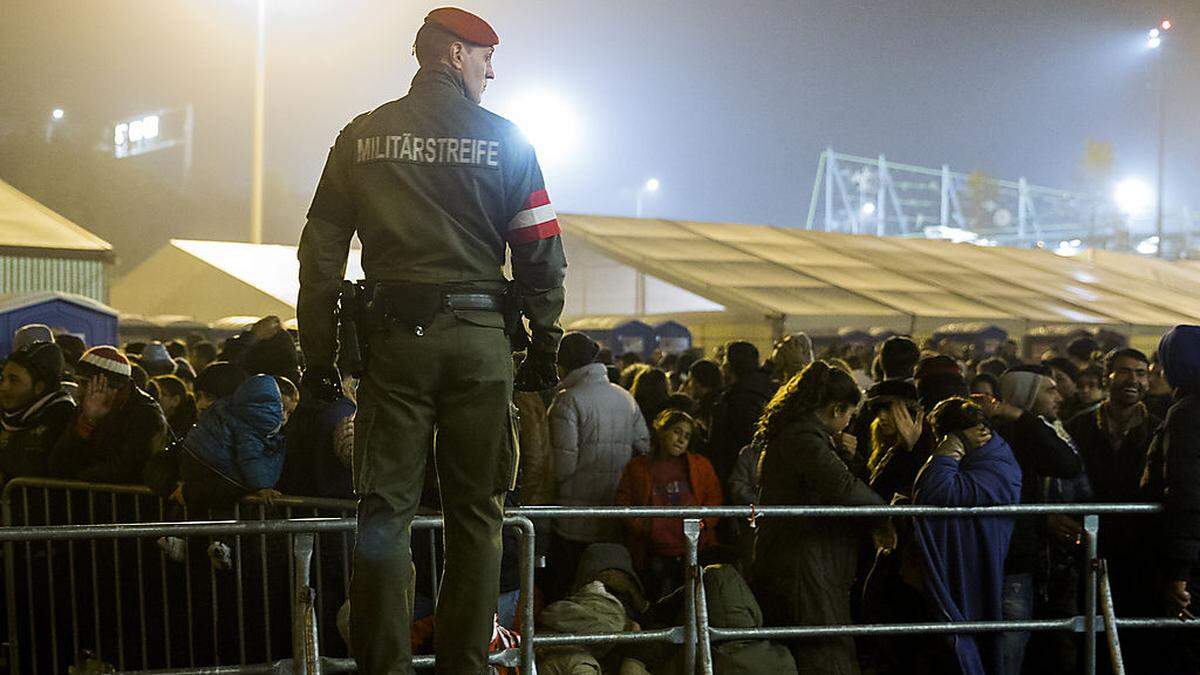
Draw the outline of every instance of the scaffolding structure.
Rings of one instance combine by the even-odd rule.
[[[820,154],[805,228],[834,232],[947,239],[990,245],[1052,248],[1069,254],[1085,246],[1119,250],[1142,250],[1149,240],[1140,238],[1141,223],[1122,217],[1111,203],[1088,194],[1029,184],[1024,176],[1014,181],[995,178],[979,172],[968,174],[954,171],[946,164],[939,169],[892,162],[883,155],[873,158],[835,152],[831,146]],[[1186,207],[1172,223],[1162,245],[1175,256],[1191,247],[1198,226]],[[1155,249],[1160,242],[1152,236]]]

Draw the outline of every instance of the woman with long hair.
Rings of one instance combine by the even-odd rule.
[[[850,373],[825,361],[815,361],[786,383],[768,404],[756,430],[755,443],[766,449],[760,462],[760,504],[831,506],[882,505],[885,501],[852,473],[840,452],[842,434],[862,396]],[[770,625],[816,625],[851,624],[850,593],[856,574],[859,548],[867,531],[860,520],[807,518],[767,518],[760,521],[755,548],[754,579]],[[859,671],[854,641],[849,637],[827,637],[794,641],[790,646],[801,672],[835,675],[857,675]]]
[[[648,426],[652,425],[666,406],[671,393],[667,374],[659,368],[651,367],[645,369],[638,373],[633,381],[630,391],[638,405]]]

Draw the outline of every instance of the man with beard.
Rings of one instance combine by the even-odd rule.
[[[1149,445],[1161,420],[1148,411],[1144,401],[1149,389],[1149,360],[1145,354],[1135,349],[1119,349],[1109,353],[1105,359],[1103,383],[1107,392],[1107,400],[1078,414],[1068,422],[1067,428],[1084,462],[1091,489],[1091,501],[1103,503],[1121,503],[1145,501],[1140,485]],[[1145,518],[1114,515],[1101,518],[1100,555],[1108,560],[1114,601],[1122,614],[1128,616],[1148,616],[1156,609],[1145,573],[1152,561],[1147,553],[1153,543],[1145,535]],[[1123,640],[1127,662],[1135,667],[1146,658],[1138,631],[1133,631]],[[1075,540],[1068,528],[1049,532],[1050,537]]]

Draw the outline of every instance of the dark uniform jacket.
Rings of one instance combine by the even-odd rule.
[[[308,366],[333,366],[336,352],[334,310],[352,236],[357,233],[363,245],[363,270],[370,281],[431,285],[480,291],[502,291],[506,247],[511,250],[512,276],[523,296],[536,350],[554,353],[562,330],[556,324],[562,310],[565,261],[557,218],[548,198],[535,153],[514,124],[467,99],[461,75],[444,64],[419,70],[408,95],[355,118],[340,134],[330,151],[299,246],[301,284],[298,305],[302,347]],[[500,317],[491,312],[480,321],[496,321]]]
[[[0,434],[0,470],[3,480],[24,477],[48,477],[51,452],[64,432],[74,420],[76,406],[64,390],[59,389],[46,395],[18,413],[4,414]]]

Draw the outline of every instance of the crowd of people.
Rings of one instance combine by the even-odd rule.
[[[1012,504],[1163,501],[1167,517],[1104,516],[1099,554],[1107,561],[1116,608],[1123,616],[1191,616],[1189,584],[1200,567],[1200,415],[1200,328],[1183,326],[1169,332],[1154,355],[1082,337],[1027,362],[1010,343],[991,355],[894,336],[873,348],[840,344],[819,355],[802,332],[781,338],[765,360],[749,341],[675,354],[615,354],[582,332],[564,335],[558,353],[559,386],[550,392],[515,392],[521,447],[521,479],[508,504],[565,506],[876,505],[992,506]],[[170,517],[232,517],[234,505],[249,495],[268,505],[284,494],[350,499],[356,382],[348,376],[335,391],[301,389],[302,354],[274,316],[217,345],[203,339],[93,346],[37,323],[18,330],[0,376],[0,473],[4,479],[50,476],[101,484],[147,484],[171,505]],[[1048,517],[703,520],[699,541],[712,626],[722,627],[1057,618],[1080,614],[1085,548],[1080,516]],[[631,518],[626,520],[570,518],[546,523],[539,539],[546,564],[537,577],[538,628],[553,632],[621,632],[679,625],[688,547],[680,518]],[[1076,672],[1082,644],[1077,634],[1010,632],[995,634],[715,643],[716,672],[1031,674]],[[641,643],[539,649],[539,668],[549,672],[677,673],[682,667],[680,647]],[[1198,654],[1190,640],[1134,630],[1122,635],[1128,672],[1196,672]],[[516,550],[506,546],[497,624],[519,630]],[[429,638],[432,599],[418,590],[414,646]],[[230,545],[218,539],[206,551],[214,569],[230,568]],[[181,540],[166,536],[158,542],[172,559],[187,555]],[[428,481],[426,506],[437,509],[437,483]]]

